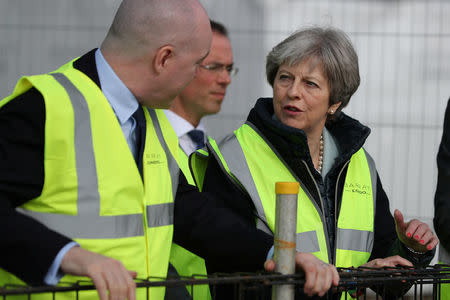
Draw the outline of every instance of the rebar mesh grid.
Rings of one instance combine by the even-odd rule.
[[[377,269],[364,267],[356,268],[338,268],[340,279],[339,286],[333,289],[332,294],[347,292],[354,295],[359,292],[360,299],[366,299],[366,289],[371,288],[383,299],[386,292],[385,287],[393,287],[403,294],[407,291],[400,291],[402,286],[412,290],[414,299],[423,299],[424,294],[423,289],[425,285],[432,285],[432,299],[440,299],[441,284],[450,283],[450,265],[443,265],[442,264],[420,268],[402,267]],[[208,284],[214,300],[216,296],[216,288],[222,286],[229,286],[233,288],[234,299],[247,299],[246,295],[250,294],[252,299],[270,299],[270,287],[276,285],[295,285],[300,291],[305,283],[305,274],[284,275],[272,273],[247,273],[221,274],[217,273],[208,276],[196,275],[189,277],[165,278],[158,278],[136,279],[136,285],[138,289],[149,289],[153,287],[185,287],[193,292],[193,286]],[[51,293],[54,299],[58,299],[58,293],[69,292],[75,292],[77,299],[83,299],[83,291],[96,289],[91,281],[79,281],[75,283],[66,283],[62,282],[57,286],[47,286],[33,287],[17,285],[6,285],[0,286],[0,299],[8,299],[8,296],[17,295],[31,295],[45,293]]]

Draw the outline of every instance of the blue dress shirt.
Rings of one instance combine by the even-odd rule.
[[[98,74],[102,91],[113,109],[118,120],[130,149],[134,157],[136,158],[136,133],[135,135],[136,121],[132,116],[139,106],[139,104],[136,98],[115,73],[103,56],[99,48],[95,54],[95,55]]]
[[[189,136],[188,132],[195,129],[202,131],[205,133],[206,131],[203,117],[200,121],[197,127],[195,127],[190,123],[186,120],[174,112],[170,110],[164,110],[166,116],[174,130],[179,140],[179,144],[182,149],[188,156],[192,153],[197,149],[196,145]],[[206,133],[205,136],[206,139]]]

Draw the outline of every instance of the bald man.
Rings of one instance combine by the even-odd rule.
[[[110,29],[101,46],[47,74],[23,77],[18,83],[12,94],[0,101],[0,234],[2,238],[0,249],[0,283],[38,285],[91,279],[98,291],[80,291],[81,299],[164,299],[164,288],[136,289],[133,278],[166,277],[172,240],[201,257],[227,266],[230,270],[251,271],[262,269],[273,240],[271,236],[245,225],[241,219],[220,206],[211,195],[200,194],[194,186],[189,185],[177,165],[178,141],[175,133],[160,108],[168,108],[172,100],[192,79],[203,59],[208,55],[212,36],[208,15],[197,0],[123,0]],[[65,293],[56,295],[58,299],[72,296]]]
[[[192,79],[201,61],[208,55],[212,35],[207,14],[197,0],[123,0],[109,31],[100,48],[91,51],[49,74],[25,77],[19,81],[13,94],[0,102],[0,218],[3,241],[0,250],[0,284],[55,284],[59,281],[74,282],[85,276],[92,278],[101,299],[136,299],[134,278],[166,277],[168,254],[172,240],[174,195],[178,186],[178,170],[175,158],[170,156],[171,149],[178,146],[176,137],[161,137],[172,129],[162,113],[153,109],[169,107],[172,100]],[[163,299],[164,288],[150,289],[150,299]],[[97,299],[96,293],[86,293],[82,299]]]

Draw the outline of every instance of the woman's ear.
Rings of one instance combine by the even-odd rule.
[[[328,114],[333,115],[337,110],[340,106],[342,102],[338,102],[338,103],[333,104],[329,107],[328,112]]]
[[[153,67],[156,73],[159,74],[163,72],[165,68],[167,68],[168,65],[171,58],[173,58],[174,52],[173,46],[169,45],[165,45],[165,46],[160,47],[156,52],[153,62]]]

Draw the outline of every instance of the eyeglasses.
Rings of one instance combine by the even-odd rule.
[[[213,73],[218,74],[222,72],[225,69],[229,75],[229,76],[233,76],[237,74],[239,69],[233,66],[233,65],[213,64],[209,64],[207,65],[199,65],[200,67]]]

